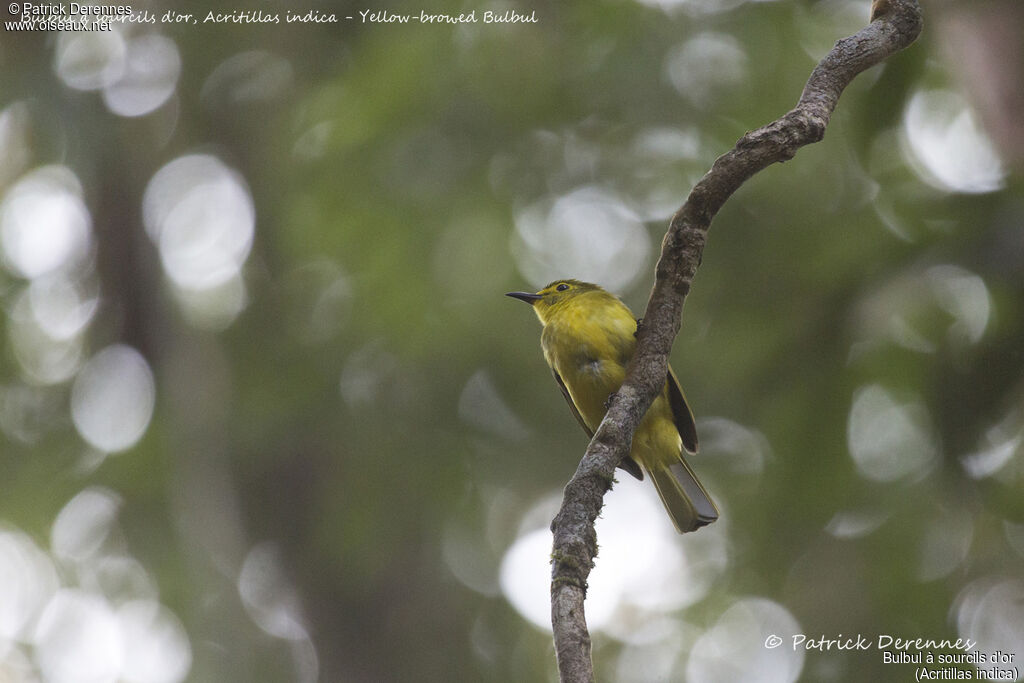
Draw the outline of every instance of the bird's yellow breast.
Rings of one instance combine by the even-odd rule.
[[[603,417],[608,396],[620,386],[625,376],[625,367],[634,350],[636,322],[628,308],[617,299],[600,291],[578,296],[559,310],[551,311],[542,333],[542,345],[547,362],[561,377],[588,427],[595,430]]]
[[[596,431],[606,412],[606,404],[610,394],[618,390],[625,378],[626,367],[635,349],[636,320],[629,309],[618,299],[604,292],[592,292],[577,296],[545,315],[541,341],[545,358],[552,369],[559,374],[582,418],[591,431]],[[631,455],[642,464],[651,465],[655,461],[671,462],[678,459],[681,445],[664,389],[654,402],[635,433]]]

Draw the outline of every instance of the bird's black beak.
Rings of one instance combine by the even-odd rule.
[[[541,295],[525,292],[510,292],[505,295],[511,297],[512,297],[523,301],[532,305],[537,301],[543,298]]]

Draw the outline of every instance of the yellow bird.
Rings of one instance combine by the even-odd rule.
[[[531,304],[543,327],[541,341],[544,356],[573,413],[587,434],[592,437],[604,417],[610,395],[618,390],[625,378],[626,367],[635,350],[637,322],[629,308],[620,300],[597,285],[569,279],[555,281],[536,293],[511,292],[506,295]],[[630,453],[619,466],[642,481],[644,470],[649,474],[670,517],[680,533],[693,531],[716,520],[719,515],[718,509],[684,457],[683,449],[692,454],[697,453],[698,443],[694,419],[673,371],[669,366],[665,387],[655,399],[634,434]]]

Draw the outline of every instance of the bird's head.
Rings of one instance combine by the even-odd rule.
[[[605,292],[602,288],[597,285],[573,279],[563,279],[554,281],[535,293],[521,292],[508,292],[507,296],[519,299],[532,305],[542,324],[546,324],[556,313],[580,302],[580,297],[591,292]]]

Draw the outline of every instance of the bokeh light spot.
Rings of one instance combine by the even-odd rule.
[[[174,92],[181,69],[181,59],[175,42],[169,38],[154,34],[147,34],[130,39],[127,44],[125,66],[120,78],[105,85],[103,92],[103,100],[112,113],[127,117],[141,116],[151,112],[163,104]]]
[[[1019,433],[1011,438],[1001,438],[996,430],[991,430],[988,435],[990,443],[980,450],[961,457],[961,463],[966,473],[973,479],[982,479],[993,475],[1001,470],[1017,455],[1021,452],[1021,446],[1024,441],[1024,433]]]
[[[118,621],[109,604],[100,597],[78,589],[61,589],[53,596],[40,616],[35,635],[36,659],[47,683],[116,683],[125,655]]]
[[[43,435],[52,429],[56,414],[64,417],[64,401],[53,392],[44,388],[13,384],[4,386],[0,385],[0,430],[12,442],[27,446],[37,444]]]
[[[992,192],[1003,187],[1006,172],[993,145],[979,124],[974,113],[959,94],[943,90],[926,90],[915,93],[911,98],[904,113],[903,126],[903,138],[904,157],[923,180],[936,188],[949,192],[978,193]]]
[[[666,616],[649,622],[636,633],[633,641],[623,647],[616,663],[616,683],[649,683],[653,681],[673,681],[678,679],[680,663],[683,659],[695,640],[694,629],[678,619]]]
[[[539,628],[550,630],[550,604],[548,597],[550,582],[550,570],[549,565],[552,539],[550,532],[545,529],[536,529],[518,538],[507,551],[501,565],[499,577],[503,593],[515,609],[525,618]],[[594,611],[591,604],[587,604],[587,611],[588,622],[592,628],[596,628]]]
[[[766,598],[752,597],[740,599],[723,613],[712,627],[699,638],[692,648],[686,669],[687,680],[693,683],[732,683],[739,680],[748,683],[790,683],[798,679],[803,667],[804,653],[802,649],[789,647],[788,638],[801,632],[800,626],[790,612],[781,605]],[[774,649],[765,647],[764,643],[769,634],[783,638],[783,645]]]
[[[28,291],[30,307],[36,323],[47,336],[56,341],[66,341],[72,339],[83,331],[94,315],[99,304],[98,297],[86,295],[77,284],[68,278],[59,276],[37,278],[31,282]]]
[[[855,394],[848,422],[848,445],[849,451],[860,473],[869,479],[886,482],[923,475],[936,461],[937,452],[930,428],[926,409],[918,403],[898,403],[879,384],[860,388]]]
[[[54,565],[48,556],[26,535],[15,531],[0,531],[0,652],[5,640],[21,640],[25,635],[24,630],[33,620],[59,586],[59,582]]]
[[[55,70],[60,79],[69,87],[79,90],[96,90],[111,84],[118,80],[124,72],[126,56],[126,46],[120,30],[110,31],[62,31],[58,33],[55,63]]]
[[[953,340],[974,344],[981,340],[990,319],[991,303],[988,290],[982,278],[958,266],[952,265],[941,265],[930,268],[927,273],[936,301],[940,307],[954,317],[954,323],[948,333]]]
[[[700,435],[702,455],[710,453],[718,464],[727,468],[733,473],[741,475],[759,475],[772,456],[771,447],[763,433],[723,417],[712,417],[699,420],[698,431]]]
[[[84,588],[104,596],[114,604],[120,604],[128,600],[142,599],[152,601],[158,599],[158,591],[155,581],[138,560],[130,556],[118,554],[106,554],[122,552],[124,548],[118,548],[116,544],[107,542],[105,538],[99,548],[104,552],[97,553],[77,567],[80,585]],[[115,530],[112,525],[111,531]]]
[[[188,637],[176,616],[157,602],[148,600],[136,600],[125,603],[116,611],[124,646],[124,662],[121,678],[128,683],[177,683],[185,678],[191,666],[192,656]]]
[[[825,530],[835,538],[848,539],[865,537],[876,531],[888,518],[884,511],[873,509],[865,511],[841,511],[836,513],[825,526]]]
[[[1008,578],[992,576],[976,580],[963,589],[954,602],[954,610],[959,636],[976,641],[980,650],[987,652],[1002,651],[1012,656],[1015,664],[1019,667],[1024,658],[1024,580],[1018,577]]]
[[[251,50],[234,55],[226,59],[217,66],[203,84],[200,96],[203,100],[207,100],[221,104],[242,104],[252,102],[264,102],[282,96],[291,85],[294,79],[294,71],[289,61],[283,57],[264,50]]]
[[[934,513],[921,539],[918,573],[919,578],[924,581],[932,581],[946,576],[962,565],[968,559],[968,555],[974,535],[973,518],[960,511],[941,509]]]
[[[193,327],[214,331],[221,331],[230,326],[249,303],[248,289],[240,272],[235,272],[226,280],[214,286],[198,289],[179,287],[174,290],[175,299],[178,303],[184,316]]]
[[[499,592],[497,580],[497,559],[488,544],[482,541],[479,535],[474,534],[462,525],[453,521],[445,525],[441,542],[441,553],[446,565],[455,578],[470,589],[487,596],[497,596]]]
[[[96,553],[105,541],[115,524],[120,504],[119,498],[110,491],[97,488],[90,488],[79,493],[67,503],[58,515],[54,523],[51,536],[52,547],[55,556],[64,560],[83,561]]]
[[[99,450],[111,453],[125,450],[133,446],[145,433],[152,415],[155,401],[155,387],[152,373],[147,362],[136,350],[124,345],[113,345],[101,351],[88,361],[76,377],[71,394],[71,409],[73,422],[82,438]]]
[[[282,288],[288,304],[288,328],[302,344],[323,344],[336,337],[344,328],[352,308],[353,292],[349,275],[334,261],[327,258],[318,258],[295,267],[283,280]]]
[[[31,298],[31,290],[20,292],[15,301],[9,320],[10,325],[8,330],[15,356],[28,380],[35,384],[46,385],[61,383],[73,377],[81,365],[83,353],[80,339],[77,335],[66,339],[55,339],[49,335],[34,313]]]
[[[299,595],[288,581],[281,563],[281,551],[277,545],[271,542],[263,542],[253,547],[244,560],[238,579],[238,589],[244,605],[254,622],[268,634],[288,640],[302,640],[308,638],[308,633],[301,617],[301,607]]]
[[[29,106],[23,101],[16,101],[0,111],[0,189],[4,188],[27,168],[31,161],[32,151],[30,144],[30,135],[32,119]]]
[[[648,260],[651,247],[650,237],[636,213],[614,194],[597,187],[583,187],[556,199],[535,204],[519,212],[515,218],[516,229],[513,251],[520,271],[530,283],[538,287],[557,278],[572,277],[597,283],[613,291],[621,290],[634,281]]]
[[[372,342],[352,352],[347,359],[340,375],[339,382],[340,393],[349,407],[372,405],[382,394],[387,386],[394,381],[399,369],[398,359],[391,353],[382,349],[380,343]]]
[[[460,396],[458,404],[458,413],[460,418],[472,426],[496,436],[512,440],[520,440],[529,436],[529,429],[502,398],[486,370],[478,370],[467,381]]]
[[[76,262],[86,255],[90,243],[91,217],[81,197],[81,186],[75,174],[64,166],[45,166],[30,172],[9,189],[0,207],[0,238],[5,266],[14,273],[26,278],[36,278]]]
[[[691,15],[711,14],[725,12],[732,10],[747,2],[771,2],[775,0],[636,0],[639,4],[659,8],[667,12],[673,12],[677,10],[684,10]]]
[[[712,32],[703,32],[674,47],[667,55],[664,69],[669,80],[678,92],[697,108],[711,108],[719,97],[742,84],[747,74],[747,55],[740,42],[728,34]]]
[[[241,176],[215,157],[208,155],[188,155],[171,161],[156,173],[147,186],[143,200],[144,220],[148,234],[158,246],[165,272],[179,288],[194,290],[213,288],[237,276],[250,251],[255,227],[255,210],[249,190]]]
[[[665,613],[689,606],[706,596],[716,578],[722,575],[728,561],[724,524],[720,523],[682,537],[676,532],[650,484],[625,477],[606,495],[604,511],[595,524],[602,548],[590,577],[587,599],[587,621],[592,630],[600,630],[622,641],[632,642],[635,637],[647,638],[645,627]],[[543,528],[527,531],[516,540],[505,554],[500,569],[500,585],[507,599],[527,619],[542,629],[550,629],[550,604],[549,600],[551,535],[545,524]],[[546,499],[537,505],[548,512],[549,504]],[[532,509],[525,517],[533,517]]]

